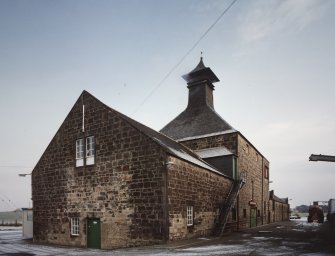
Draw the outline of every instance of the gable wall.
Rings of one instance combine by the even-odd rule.
[[[157,243],[165,240],[167,234],[166,223],[164,177],[163,173],[166,168],[164,164],[166,156],[160,147],[150,139],[135,129],[113,112],[92,97],[84,94],[85,112],[85,134],[81,132],[82,122],[82,107],[80,98],[62,125],[33,171],[32,179],[34,212],[34,242],[79,246],[86,247],[86,224],[87,218],[101,218],[101,248],[110,248]],[[75,167],[75,140],[94,134],[96,146],[95,166]],[[70,217],[80,217],[80,236],[70,236]]]

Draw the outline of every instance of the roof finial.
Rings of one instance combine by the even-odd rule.
[[[203,59],[203,55],[202,57],[203,53],[201,50],[201,60]]]

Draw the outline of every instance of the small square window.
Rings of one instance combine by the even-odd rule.
[[[78,217],[74,217],[72,218],[71,219],[71,235],[74,236],[79,236],[79,219]]]
[[[187,206],[187,226],[193,226],[193,206]]]
[[[79,139],[77,140],[76,141],[76,165],[77,167],[85,165],[84,164],[84,139]]]

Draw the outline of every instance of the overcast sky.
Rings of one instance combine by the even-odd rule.
[[[307,161],[311,153],[335,155],[335,28],[335,0],[239,0],[187,56],[177,68],[173,68],[220,15],[232,0],[185,0],[181,1],[133,0],[30,1],[0,0],[0,114],[1,118],[0,133],[0,211],[30,206],[30,177],[20,178],[18,173],[30,173],[84,88],[111,107],[155,129],[159,130],[187,107],[187,92],[185,81],[180,77],[197,66],[202,50],[205,65],[210,67],[221,81],[215,84],[214,101],[216,111],[229,123],[247,137],[270,162],[270,187],[280,197],[289,197],[293,206],[334,198],[335,163]],[[173,69],[172,73],[160,84],[163,78]],[[148,97],[154,88],[158,89]]]

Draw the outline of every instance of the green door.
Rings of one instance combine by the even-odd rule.
[[[101,247],[101,230],[100,219],[94,218],[90,219],[87,219],[87,247],[89,248],[93,248],[100,249]]]
[[[252,208],[250,210],[250,227],[255,227],[256,225],[256,209]]]

